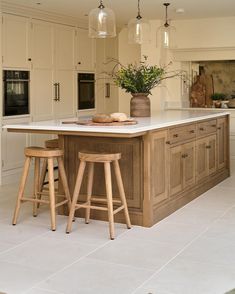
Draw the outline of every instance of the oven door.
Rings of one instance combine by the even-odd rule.
[[[4,80],[4,103],[3,107],[4,113],[5,116],[14,115],[29,114],[29,81],[27,80],[23,81],[15,80],[8,81],[10,80],[6,80],[5,82]]]
[[[95,107],[95,84],[94,80],[79,80],[78,87],[78,108],[79,110],[90,109],[94,109]]]

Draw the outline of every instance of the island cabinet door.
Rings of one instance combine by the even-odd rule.
[[[183,167],[182,156],[183,154],[181,145],[173,147],[170,148],[170,175],[169,190],[170,196],[171,196],[179,192],[183,189]]]
[[[227,137],[228,128],[227,126],[227,122],[226,118],[221,118],[217,120],[217,145],[218,163],[218,169],[222,169],[222,168],[226,167],[227,163],[227,150],[228,146]]]
[[[208,142],[206,147],[207,149],[207,157],[208,171],[208,175],[212,174],[212,173],[216,172],[217,168],[217,149],[216,142],[217,144],[216,135],[212,135],[208,137]]]
[[[168,157],[168,153],[167,136],[167,131],[157,132],[152,134],[151,139],[151,160],[150,164],[151,168],[151,192],[153,199],[153,203],[156,204],[168,198],[168,174],[167,169]]]
[[[182,151],[183,171],[183,187],[184,189],[195,184],[195,164],[196,160],[195,147],[195,142],[189,142],[191,143],[187,143],[182,146]]]
[[[207,154],[207,144],[208,140],[207,137],[205,138],[199,139],[196,143],[196,180],[199,181],[205,178],[208,174]]]

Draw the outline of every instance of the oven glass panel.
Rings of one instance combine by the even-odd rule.
[[[79,73],[78,76],[78,109],[81,110],[87,109],[91,109],[95,108],[95,76],[94,74],[86,73]]]
[[[4,71],[4,78],[3,82],[4,88],[4,96],[3,115],[6,116],[16,115],[29,114],[29,73],[24,71]]]

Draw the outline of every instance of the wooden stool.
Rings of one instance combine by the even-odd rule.
[[[69,233],[71,230],[72,223],[74,215],[76,209],[84,208],[86,209],[85,222],[89,224],[90,213],[90,209],[104,210],[108,212],[110,237],[113,241],[114,237],[114,216],[118,211],[124,210],[127,228],[131,228],[131,224],[128,211],[124,189],[118,160],[122,157],[120,153],[112,154],[93,154],[83,153],[79,152],[80,165],[78,171],[74,192],[72,202],[71,208],[68,220],[66,232]],[[105,180],[105,184],[106,188],[107,198],[92,197],[92,190],[94,170],[94,163],[104,163]],[[86,164],[88,162],[88,172],[87,195],[87,199],[85,203],[81,204],[77,203],[80,191],[82,181]],[[112,194],[111,169],[111,161],[114,165],[114,169],[116,177],[118,188],[120,195],[120,200],[113,199]],[[96,206],[91,204],[92,201],[97,202],[107,202],[107,207]],[[121,204],[121,205],[113,211],[113,204]]]
[[[52,231],[56,231],[56,216],[55,209],[58,207],[67,203],[70,210],[71,204],[71,199],[64,167],[62,158],[64,154],[62,150],[58,149],[50,149],[38,147],[27,147],[24,152],[26,157],[18,194],[17,201],[13,218],[12,224],[15,225],[16,224],[19,213],[21,202],[28,201],[33,202],[33,215],[37,217],[37,204],[39,203],[50,204],[51,218],[51,227]],[[39,188],[40,174],[40,159],[43,158],[47,160],[48,168],[49,192],[41,192]],[[34,175],[34,195],[31,197],[25,197],[24,192],[27,178],[32,158],[36,159],[35,160]],[[65,195],[60,195],[55,193],[54,184],[54,177],[53,160],[57,159],[60,176]],[[49,200],[41,200],[41,195],[49,196]],[[56,204],[55,198],[56,196],[64,199],[57,203]]]

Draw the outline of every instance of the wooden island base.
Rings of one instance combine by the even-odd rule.
[[[81,135],[80,136],[63,134],[59,135],[59,146],[64,149],[65,153],[64,159],[70,188],[72,194],[74,187],[79,163],[78,156],[78,151],[93,152],[121,153],[120,166],[127,200],[132,224],[149,227],[161,220],[217,184],[229,176],[229,145],[228,114],[216,118],[148,131],[130,138],[119,136],[114,137]],[[96,164],[95,171],[93,195],[98,196],[105,195],[104,175],[103,166]],[[107,220],[107,213],[102,211],[92,211],[91,218],[103,220]],[[124,222],[124,215],[120,213],[114,217],[116,222]],[[113,195],[118,197],[118,191],[114,176],[113,180]],[[82,188],[82,194],[86,194],[86,175]],[[84,216],[83,212],[78,211],[79,216]]]

